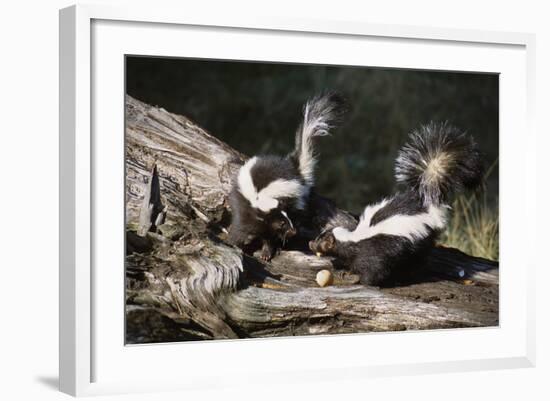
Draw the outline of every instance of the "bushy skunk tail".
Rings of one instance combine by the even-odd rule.
[[[447,123],[436,123],[432,122],[410,133],[409,140],[401,149],[396,160],[395,169],[396,180],[419,193],[425,205],[446,203],[452,195],[468,189],[474,189],[481,183],[484,172],[484,168],[481,154],[473,138],[457,128]]]
[[[303,120],[296,133],[295,148],[290,156],[295,162],[307,186],[313,186],[314,182],[314,171],[316,163],[316,156],[313,142],[313,138],[328,135],[329,132],[340,119],[345,110],[345,102],[341,96],[333,92],[328,93],[317,96],[307,101],[303,109]]]

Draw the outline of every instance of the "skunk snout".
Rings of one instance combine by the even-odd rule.
[[[311,251],[315,251],[315,242],[316,241],[312,240],[310,242],[309,240],[308,246],[309,244],[309,248]]]

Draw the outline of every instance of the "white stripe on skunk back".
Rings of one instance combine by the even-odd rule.
[[[279,199],[286,198],[296,198],[296,207],[300,209],[305,206],[305,198],[310,190],[297,180],[289,180],[279,179],[275,180],[258,192],[253,182],[251,174],[251,170],[257,161],[257,157],[252,157],[240,168],[238,176],[238,184],[241,194],[250,202],[251,206],[264,212],[268,212],[276,208],[279,203]]]
[[[273,203],[273,199],[278,205],[278,199],[287,198],[294,198],[296,201],[296,207],[301,210],[305,205],[305,198],[309,192],[309,188],[304,186],[297,180],[291,180],[277,179],[262,189],[258,194],[258,198],[260,202],[263,202],[267,205]],[[267,210],[265,208],[259,207],[262,211],[268,211],[278,206],[276,205]]]
[[[252,167],[256,164],[257,160],[256,155],[247,161],[240,169],[238,175],[238,184],[239,190],[244,197],[251,202],[256,202],[258,196],[257,191],[253,183],[251,172]]]
[[[359,223],[354,231],[350,231],[342,227],[338,227],[333,230],[334,237],[339,241],[346,242],[357,242],[379,235],[388,235],[404,237],[411,241],[413,241],[425,238],[430,234],[430,230],[439,230],[445,227],[447,219],[447,212],[448,206],[438,206],[430,205],[427,212],[414,215],[395,215],[381,221],[374,226],[370,226],[371,220],[375,213],[386,205],[388,201],[384,200],[376,205],[367,206],[361,218]]]

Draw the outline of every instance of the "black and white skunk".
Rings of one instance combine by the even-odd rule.
[[[319,255],[323,254],[336,256],[338,262],[361,276],[361,283],[368,285],[384,285],[400,274],[421,262],[447,224],[447,219],[450,208],[449,203],[452,196],[465,190],[474,189],[481,183],[484,169],[481,155],[472,137],[446,123],[439,124],[431,123],[411,133],[407,144],[401,148],[395,163],[395,176],[398,183],[403,184],[404,190],[376,204],[366,207],[355,230],[350,231],[342,227],[337,227],[322,233],[309,244],[311,250]]]
[[[343,110],[343,100],[334,92],[312,98],[306,103],[303,110],[303,119],[296,133],[295,146],[293,152],[284,157],[269,155],[252,157],[241,167],[232,188],[229,199],[232,215],[232,221],[229,233],[230,242],[242,248],[252,248],[261,246],[261,257],[265,260],[271,259],[278,248],[284,245],[286,239],[296,234],[295,221],[306,213],[310,195],[314,182],[314,173],[316,162],[314,140],[318,137],[327,136],[340,117]]]

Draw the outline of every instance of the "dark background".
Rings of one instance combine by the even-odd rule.
[[[211,133],[247,155],[263,153],[285,154],[291,150],[296,129],[300,121],[302,107],[307,99],[324,90],[337,90],[348,100],[350,108],[344,122],[332,136],[319,140],[321,156],[317,171],[317,189],[319,193],[335,200],[340,207],[359,213],[365,205],[391,193],[395,186],[393,176],[393,164],[398,148],[403,145],[409,132],[423,122],[447,120],[465,130],[476,138],[485,154],[488,166],[498,162],[498,74],[442,72],[335,66],[263,63],[140,57],[129,56],[126,60],[127,74],[127,93],[140,100],[190,118]],[[498,197],[498,165],[488,177],[486,197],[497,207]]]

